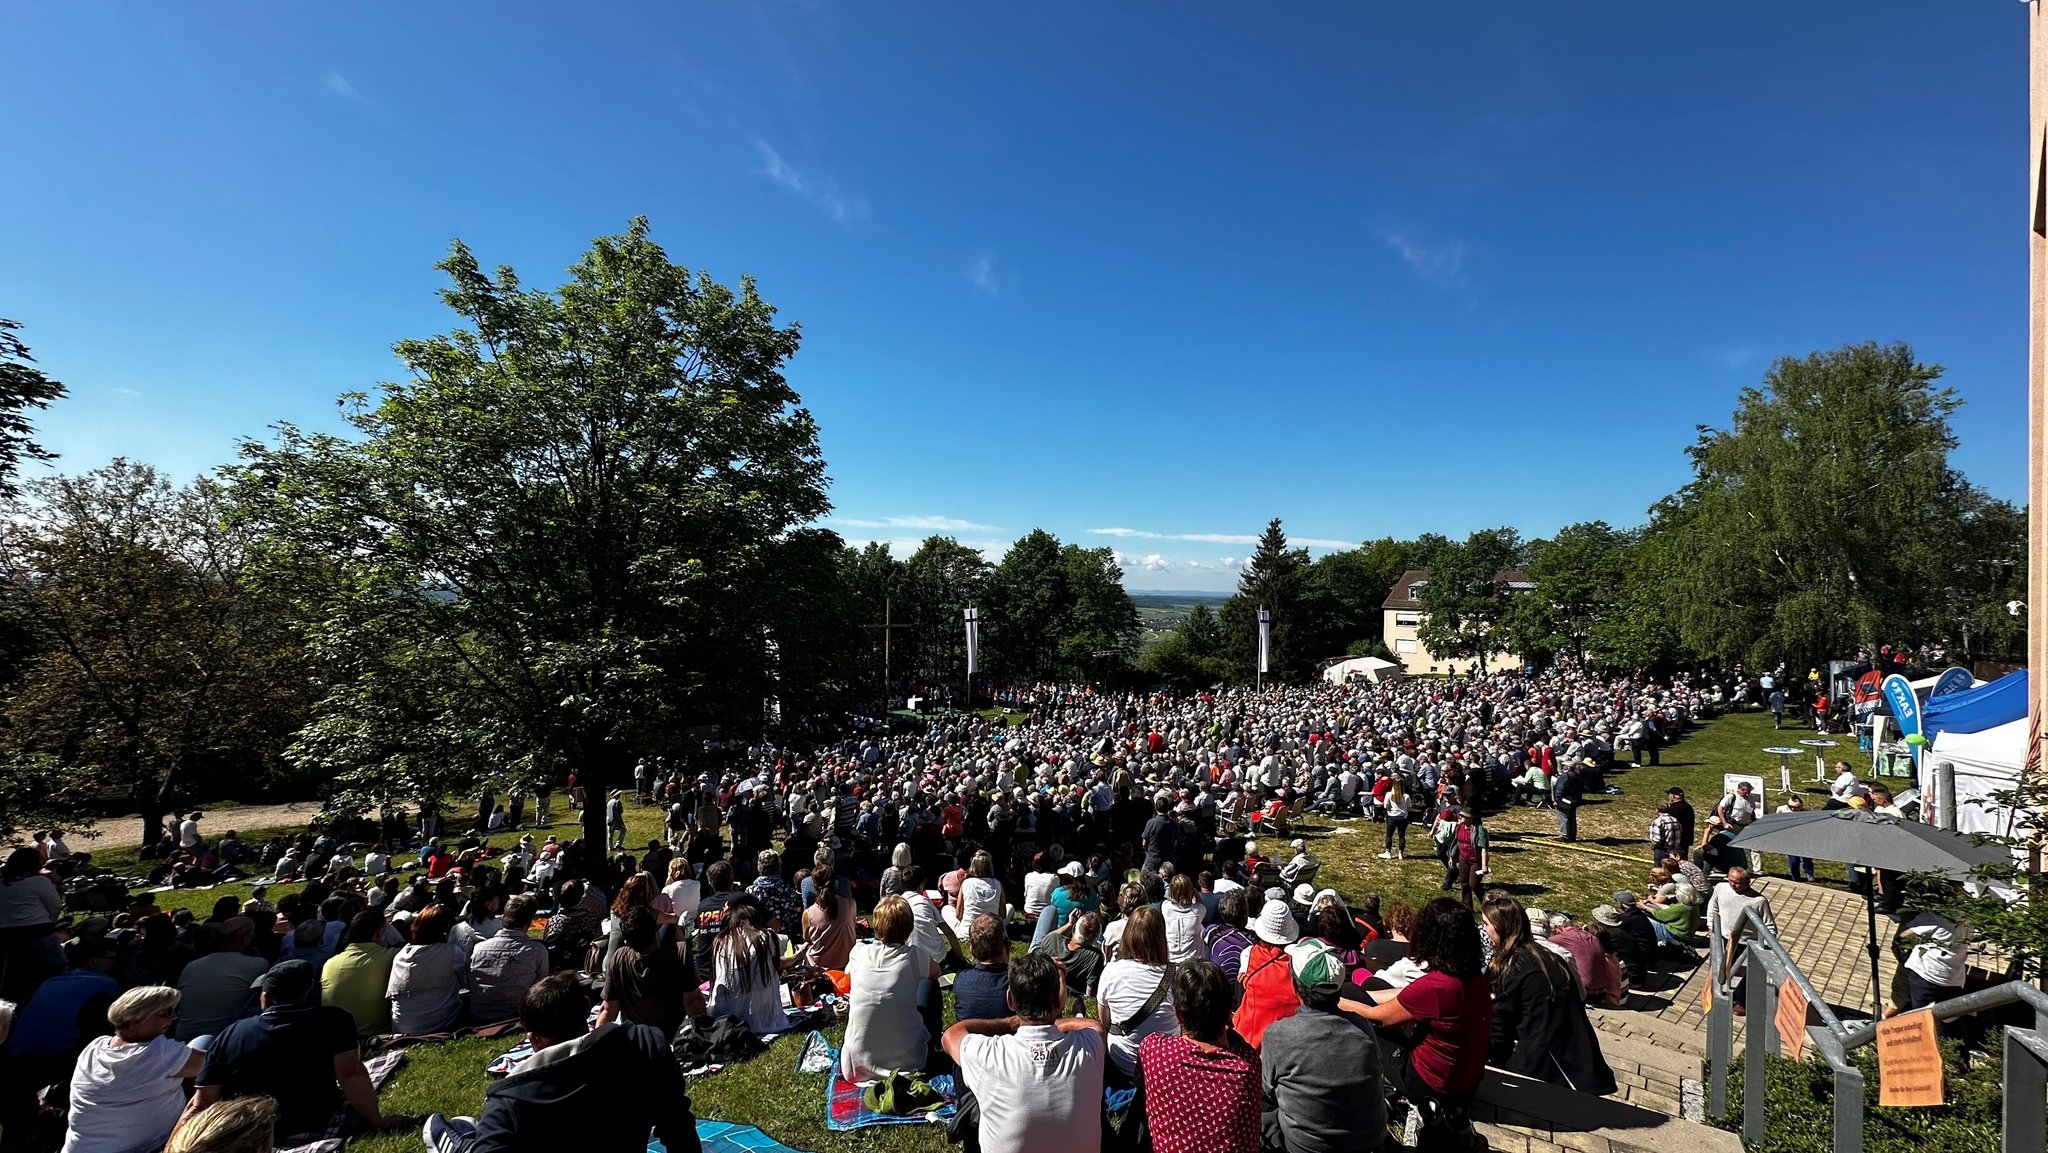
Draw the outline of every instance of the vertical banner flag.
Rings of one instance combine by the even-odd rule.
[[[968,606],[964,611],[967,661],[967,674],[972,675],[979,672],[978,650],[979,646],[979,626],[978,609]]]
[[[1882,691],[1902,736],[1911,749],[1914,766],[1918,766],[1924,741],[1921,737],[1921,716],[1919,702],[1910,683],[1903,675],[1891,674],[1882,682]]]
[[[1930,698],[1944,695],[1969,689],[1975,683],[1974,678],[1968,669],[1958,666],[1954,666],[1947,669],[1939,675],[1929,693]]]
[[[1269,661],[1272,619],[1270,611],[1262,606],[1258,611],[1258,672],[1264,674],[1270,672]]]

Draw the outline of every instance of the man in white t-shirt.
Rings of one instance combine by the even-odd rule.
[[[199,821],[203,816],[202,812],[194,811],[179,824],[179,847],[190,852],[200,847]]]
[[[911,908],[914,921],[912,943],[926,952],[927,956],[942,960],[957,950],[957,937],[936,906],[921,888],[923,879],[917,867],[913,865],[904,869],[902,875],[907,889],[902,895]]]
[[[1060,969],[1043,953],[1028,953],[1011,963],[1007,999],[1016,1017],[1001,1021],[960,1021],[942,1035],[943,1050],[959,1065],[966,1087],[972,1091],[979,1111],[978,1138],[983,1153],[1100,1153],[1101,1115],[1107,1038],[1103,1024],[1087,1018],[1058,1018],[1058,1008],[1066,999]]]

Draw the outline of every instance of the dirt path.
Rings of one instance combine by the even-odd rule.
[[[321,803],[315,799],[282,804],[241,806],[211,810],[202,808],[201,833],[211,841],[231,829],[242,831],[282,827],[304,827],[321,811]],[[142,819],[139,813],[100,818],[91,831],[96,837],[80,832],[70,834],[66,839],[76,848],[88,851],[141,846]]]

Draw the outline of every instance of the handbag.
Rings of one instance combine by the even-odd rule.
[[[1127,1036],[1136,1031],[1157,1009],[1167,996],[1175,971],[1175,965],[1170,962],[1164,966],[1160,979],[1151,994],[1134,1016],[1124,1021],[1111,1023],[1109,1031],[1112,1035]]]

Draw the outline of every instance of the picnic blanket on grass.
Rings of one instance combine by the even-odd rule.
[[[696,1132],[705,1153],[798,1153],[800,1152],[770,1137],[756,1126],[714,1121],[700,1120],[696,1122]],[[649,1142],[648,1153],[666,1153],[664,1144],[656,1138]]]
[[[279,1143],[276,1153],[339,1153],[347,1137],[361,1128],[362,1122],[345,1103],[337,1112],[324,1132],[294,1135],[285,1139],[296,1143],[288,1144]],[[380,1091],[406,1058],[405,1051],[395,1050],[374,1056],[364,1063],[374,1088]]]
[[[954,1078],[949,1075],[932,1076],[927,1083],[946,1099],[944,1105],[926,1112],[905,1116],[873,1112],[864,1105],[862,1086],[846,1080],[840,1075],[837,1051],[821,1033],[813,1031],[807,1037],[797,1063],[798,1071],[818,1072],[818,1065],[825,1064],[829,1075],[826,1102],[826,1123],[829,1130],[846,1131],[885,1125],[942,1123],[952,1118],[958,1107],[958,1092]]]

